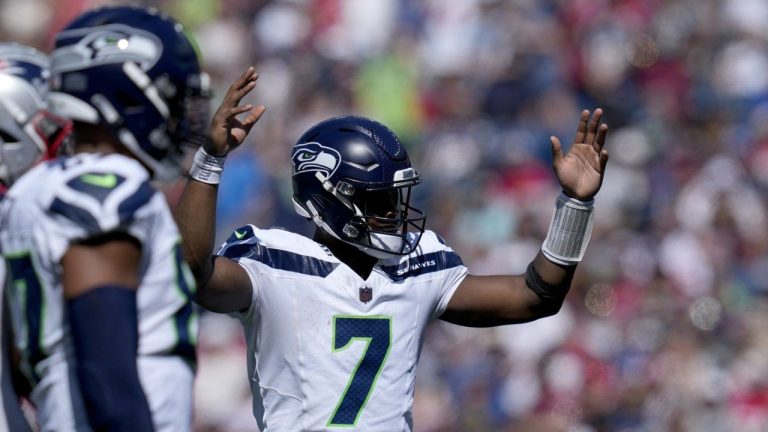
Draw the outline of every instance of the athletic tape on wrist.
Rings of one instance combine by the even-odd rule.
[[[208,184],[219,184],[224,166],[226,156],[213,156],[207,153],[202,146],[200,147],[195,155],[189,174],[195,180]]]
[[[562,265],[574,265],[582,260],[584,254],[590,238],[593,224],[593,218],[594,200],[582,201],[569,197],[561,192],[556,201],[555,210],[547,236],[542,246],[542,251],[549,260]]]

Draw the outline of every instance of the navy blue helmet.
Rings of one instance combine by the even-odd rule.
[[[425,215],[410,205],[411,188],[420,182],[420,177],[411,165],[407,152],[395,134],[384,125],[363,117],[347,116],[326,120],[312,127],[302,135],[293,148],[293,200],[296,211],[301,215],[311,219],[324,231],[376,258],[386,258],[408,254],[415,249],[424,229]]]
[[[52,110],[75,121],[106,126],[133,155],[152,170],[155,178],[168,179],[176,177],[180,170],[179,160],[183,144],[200,145],[207,133],[208,111],[208,78],[200,69],[198,53],[181,25],[169,16],[152,9],[124,6],[93,9],[82,14],[55,36],[55,48],[52,54],[52,92],[50,97]]]

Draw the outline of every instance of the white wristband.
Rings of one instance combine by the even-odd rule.
[[[208,184],[219,184],[226,156],[213,156],[208,154],[203,147],[200,147],[195,155],[189,174],[192,179]]]
[[[542,252],[550,260],[561,265],[574,265],[581,261],[586,250],[591,234],[593,223],[594,200],[582,201],[569,197],[561,192],[556,201],[555,210],[547,236],[542,246]]]

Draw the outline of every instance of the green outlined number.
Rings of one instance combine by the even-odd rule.
[[[355,341],[361,341],[367,343],[363,354],[352,373],[345,389],[328,423],[328,427],[350,427],[356,424],[374,388],[390,350],[391,344],[391,316],[352,316],[336,315],[333,319],[333,330],[332,351],[337,352],[346,349]]]
[[[174,314],[174,325],[177,337],[177,342],[172,350],[173,354],[178,355],[185,359],[192,364],[196,364],[197,359],[196,354],[196,345],[197,333],[196,331],[197,313],[192,302],[196,288],[195,284],[188,267],[183,258],[181,244],[177,243],[174,248],[175,266],[177,290],[184,300],[184,305]]]
[[[28,373],[33,380],[39,380],[35,369],[38,363],[47,356],[42,346],[44,323],[44,292],[33,263],[30,253],[21,253],[6,256],[6,262],[12,282],[11,295],[15,303],[19,305],[24,317],[23,321],[26,327],[26,349],[22,354],[24,358],[24,366],[28,367]]]

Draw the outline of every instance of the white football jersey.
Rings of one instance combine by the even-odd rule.
[[[73,351],[63,301],[61,259],[72,243],[104,233],[125,232],[141,243],[140,285],[137,294],[139,333],[139,373],[158,430],[189,430],[191,406],[179,412],[177,400],[162,400],[169,397],[191,400],[194,358],[197,329],[196,314],[191,302],[194,286],[189,269],[183,261],[179,233],[163,195],[150,184],[147,170],[133,159],[120,155],[79,154],[72,157],[58,159],[38,165],[13,185],[3,203],[0,243],[10,277],[7,284],[16,344],[22,353],[24,372],[34,385],[32,399],[36,406],[41,430],[87,430],[87,422],[72,368]],[[155,359],[165,359],[180,369],[170,376],[160,376],[146,365],[156,363]],[[178,395],[168,395],[167,388],[177,389]],[[173,413],[165,411],[176,407]]]
[[[10,353],[6,350],[8,334],[5,327],[4,315],[5,311],[0,307],[0,336],[0,391],[0,431],[18,431],[22,432],[31,430],[25,419],[18,401],[18,397],[13,387],[12,382],[10,362]],[[2,261],[0,261],[0,280],[5,280],[5,268]],[[6,302],[3,293],[3,285],[0,283],[0,302]]]
[[[300,235],[277,229],[262,230],[249,225],[234,231],[218,253],[235,260],[247,271],[254,289],[251,307],[234,315],[239,318],[244,328],[249,350],[248,365],[253,397],[254,414],[262,431],[323,431],[340,429],[373,432],[412,431],[412,410],[416,368],[426,325],[442,314],[455,290],[468,273],[458,255],[431,231],[425,232],[415,252],[408,256],[378,262],[366,281],[319,243]]]

